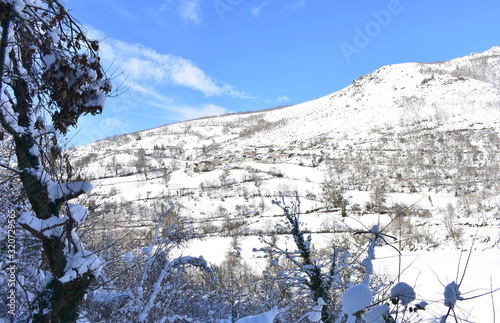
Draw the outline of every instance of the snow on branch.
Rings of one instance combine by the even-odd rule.
[[[258,315],[250,316],[242,318],[236,321],[235,323],[273,323],[275,318],[279,312],[277,308],[278,307],[275,307],[269,311],[263,313]]]
[[[68,217],[61,218],[56,216],[52,216],[47,219],[40,219],[37,217],[32,215],[33,212],[29,211],[24,213],[18,218],[18,223],[23,227],[37,236],[44,236],[48,238],[55,237],[59,237],[64,232],[63,227],[68,223],[69,219]]]
[[[92,184],[85,182],[62,183],[58,183],[50,182],[48,188],[49,198],[54,201],[65,201],[70,200],[76,198],[81,195],[90,192],[93,188]]]
[[[104,263],[99,257],[91,252],[83,250],[81,250],[73,254],[67,254],[66,259],[66,266],[64,275],[58,279],[60,282],[65,283],[72,281],[78,277],[91,272],[94,276],[98,276],[102,267]]]
[[[167,276],[173,268],[181,266],[189,265],[211,271],[210,270],[206,261],[202,256],[199,257],[186,256],[182,257],[178,257],[173,260],[166,263],[163,267],[156,281],[153,286],[153,290],[149,296],[149,300],[145,305],[141,313],[139,314],[138,319],[139,322],[146,322],[150,311],[154,306],[156,302],[156,299],[161,289],[162,283]]]
[[[463,296],[462,298],[461,293],[459,290],[459,286],[454,280],[453,282],[449,284],[445,287],[444,294],[444,305],[449,308],[452,309],[455,307],[457,300],[463,300]]]

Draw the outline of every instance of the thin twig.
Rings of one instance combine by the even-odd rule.
[[[412,204],[405,208],[400,212],[392,219],[391,220],[385,227],[378,231],[381,233],[393,222],[398,218],[404,214],[405,212],[413,207],[422,200],[425,196],[422,196],[421,198]]]
[[[456,314],[454,310],[455,309],[450,308],[453,313],[453,317],[454,317],[456,323],[458,323],[458,319]]]
[[[464,268],[462,276],[459,283],[459,287],[461,285],[465,277],[466,272],[468,267],[471,256],[475,241],[476,241],[476,237],[475,236],[470,247],[469,253],[466,261],[465,268]],[[477,232],[476,230],[476,234],[477,236]],[[457,274],[458,276],[458,271]]]
[[[2,163],[0,163],[0,167],[6,168],[7,169],[18,174],[21,174],[22,172],[18,170],[8,166]]]
[[[491,292],[490,294],[492,303],[493,315],[493,323],[497,322],[496,321],[495,303],[494,301],[492,285],[492,278],[490,275],[490,288]]]
[[[465,298],[460,299],[462,300],[469,300],[485,296],[491,294],[492,294],[500,290],[500,288],[497,288],[497,289],[489,291],[489,292],[473,296]]]

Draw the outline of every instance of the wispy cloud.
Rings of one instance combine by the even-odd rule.
[[[291,2],[283,8],[287,9],[285,10],[290,10],[297,11],[301,10],[306,6],[307,2],[307,0],[296,0]]]
[[[201,24],[202,20],[202,12],[200,6],[200,0],[180,0],[177,9],[180,17],[184,20],[189,21],[193,23],[198,25]]]
[[[200,7],[200,0],[165,0],[160,7],[160,12],[165,12],[171,9],[184,21],[198,25],[202,23],[202,11]]]
[[[226,83],[218,81],[206,73],[190,60],[176,55],[160,53],[150,48],[140,44],[133,44],[107,37],[99,31],[88,28],[90,38],[101,40],[100,44],[101,58],[104,65],[112,65],[112,69],[116,70],[117,83],[121,82],[125,92],[113,101],[125,111],[139,113],[142,107],[151,107],[157,109],[148,111],[147,113],[161,117],[168,114],[169,118],[175,120],[184,120],[206,116],[219,115],[228,112],[225,108],[217,105],[204,103],[187,105],[165,94],[171,92],[171,87],[181,87],[201,93],[207,97],[230,97],[240,99],[255,99],[251,95],[238,90]],[[109,120],[110,125],[117,126],[116,122]]]
[[[114,5],[111,7],[115,12],[116,14],[123,17],[127,19],[131,19],[136,20],[139,18],[138,15],[135,14],[129,11],[124,9],[123,6],[118,5]]]
[[[121,118],[111,117],[107,117],[109,118],[105,118],[101,123],[103,128],[110,129],[125,129],[128,127],[128,123],[124,122]]]
[[[99,3],[100,10],[109,10],[110,15],[115,15],[121,18],[129,19],[134,20],[140,19],[140,15],[138,15],[138,11],[130,11],[126,9],[121,0],[100,0]],[[65,3],[67,9],[71,11],[75,7],[76,7],[75,3],[81,2],[81,0],[66,0]]]
[[[251,12],[252,17],[257,18],[260,16],[260,13],[263,8],[269,4],[266,2],[264,2],[260,4],[260,5],[252,7]]]
[[[163,54],[140,44],[132,44],[106,37],[98,31],[89,29],[91,38],[101,39],[101,57],[108,62],[113,62],[113,67],[122,72],[129,83],[134,84],[148,84],[148,86],[171,85],[182,86],[193,90],[202,92],[206,97],[215,96],[227,96],[244,99],[253,98],[251,95],[235,89],[234,87],[226,83],[218,81],[203,71],[191,61],[182,57],[170,54]]]
[[[266,103],[282,103],[287,102],[291,100],[289,97],[285,96],[279,96],[278,98],[271,100],[265,100]]]
[[[147,97],[149,98],[144,98],[143,103],[150,106],[154,107],[160,110],[160,116],[165,113],[171,118],[175,115],[174,119],[181,120],[185,120],[194,119],[207,116],[214,116],[221,115],[227,113],[227,111],[225,108],[212,104],[204,104],[193,106],[194,105],[177,104],[168,98],[164,98],[167,100],[155,100],[151,97]]]
[[[179,107],[181,108],[184,119],[193,119],[202,117],[207,116],[216,116],[221,115],[227,113],[227,111],[225,108],[212,104],[207,104],[197,107]]]

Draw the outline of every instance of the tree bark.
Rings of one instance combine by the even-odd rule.
[[[43,256],[53,277],[36,299],[32,309],[35,314],[31,318],[33,322],[75,322],[78,317],[78,310],[93,278],[92,273],[86,272],[72,280],[63,283],[58,279],[64,276],[67,263],[67,249],[71,247],[71,233],[74,228],[74,222],[70,220],[65,223],[65,234],[61,236],[45,236],[42,232],[35,230],[27,225],[22,226],[42,241],[43,249]],[[20,78],[11,81],[15,102],[10,101],[13,109],[17,114],[17,126],[22,127],[24,131],[19,132],[7,121],[4,111],[0,109],[0,121],[4,129],[13,136],[21,182],[32,207],[33,212],[38,219],[45,220],[51,217],[59,217],[61,205],[66,202],[66,199],[52,200],[49,195],[49,188],[39,175],[44,172],[48,172],[40,156],[32,152],[39,151],[35,138],[30,132],[32,105],[27,81]],[[5,70],[6,55],[11,55],[6,52],[8,39],[7,38],[10,22],[10,13],[13,6],[2,3],[1,14],[2,37],[0,48],[0,76],[4,76]],[[3,86],[0,97],[5,95]]]

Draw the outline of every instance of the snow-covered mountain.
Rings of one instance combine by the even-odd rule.
[[[70,153],[81,175],[97,187],[87,201],[92,210],[90,220],[105,235],[111,232],[132,232],[136,240],[147,236],[159,213],[174,205],[175,211],[169,221],[181,223],[205,238],[191,243],[188,250],[215,263],[224,258],[232,236],[239,236],[243,258],[249,260],[255,257],[252,250],[258,243],[258,234],[272,232],[281,218],[281,209],[271,202],[280,194],[292,201],[296,191],[299,195],[305,230],[314,233],[313,237],[324,244],[335,236],[360,230],[375,224],[388,225],[386,233],[397,237],[404,251],[429,250],[443,251],[469,247],[474,239],[477,250],[491,249],[487,259],[498,258],[500,206],[500,46],[481,53],[475,53],[446,62],[397,64],[383,67],[352,82],[350,86],[330,95],[297,105],[262,111],[198,119],[115,137],[72,149]]]

